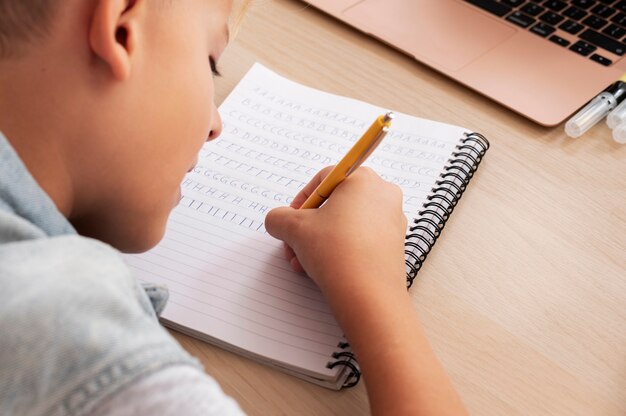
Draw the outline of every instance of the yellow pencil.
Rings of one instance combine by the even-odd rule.
[[[376,148],[386,135],[394,118],[394,114],[390,112],[386,114],[379,116],[371,126],[342,159],[307,199],[300,209],[306,209],[317,208],[323,204],[337,186],[359,167],[369,156]]]

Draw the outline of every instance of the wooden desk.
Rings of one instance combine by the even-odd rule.
[[[296,81],[337,94],[346,95],[400,111],[463,126],[480,131],[489,138],[493,146],[412,288],[416,311],[422,319],[436,351],[473,415],[626,415],[626,148],[612,141],[609,130],[602,124],[580,141],[566,138],[562,128],[543,129],[418,63],[294,0],[257,0],[243,28],[220,64],[225,77],[218,80],[217,102],[221,102],[256,60]],[[364,386],[339,392],[323,389],[182,335],[175,334],[185,347],[202,361],[208,370],[250,415],[359,415],[369,413]]]

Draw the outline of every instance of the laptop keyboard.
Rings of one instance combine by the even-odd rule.
[[[463,0],[469,3],[572,51],[588,58],[602,65],[609,66],[617,59],[626,53],[626,0]]]

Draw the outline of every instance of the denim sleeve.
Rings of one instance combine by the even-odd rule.
[[[166,369],[154,373],[108,400],[103,400],[102,404],[95,409],[91,416],[154,416],[244,416],[243,412],[236,402],[225,394],[216,381],[200,371],[190,367],[172,366]]]
[[[87,415],[103,400],[131,386],[144,377],[174,365],[199,366],[159,324],[153,307],[143,287],[137,282],[117,251],[102,243],[74,235],[41,238],[32,234],[29,238],[5,238],[0,247],[0,415]],[[25,224],[23,229],[13,228],[12,232],[30,234]],[[155,303],[163,293],[156,293]]]

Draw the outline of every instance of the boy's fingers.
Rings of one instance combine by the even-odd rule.
[[[298,259],[295,253],[291,247],[285,243],[284,242],[284,246],[285,256],[292,268],[295,272],[301,273],[305,272]]]
[[[281,207],[271,210],[267,215],[265,221],[265,227],[269,234],[275,238],[283,241],[291,246],[298,231],[303,212],[299,210],[289,207]]]
[[[317,187],[322,181],[332,170],[335,166],[328,166],[317,173],[311,180],[297,195],[294,199],[290,206],[294,208],[300,208]]]
[[[294,251],[291,247],[291,242],[294,241],[298,231],[298,224],[303,212],[293,208],[285,207],[281,207],[272,210],[267,214],[265,222],[265,227],[269,234],[275,238],[283,241],[285,257],[294,271],[303,274],[304,270],[296,256]]]

